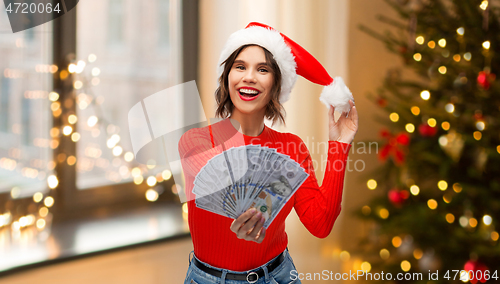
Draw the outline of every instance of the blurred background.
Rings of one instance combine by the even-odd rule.
[[[310,235],[293,211],[286,222],[290,251],[299,272],[311,274],[305,283],[325,282],[316,274],[326,270],[339,274],[354,271],[405,273],[409,279],[384,281],[388,283],[452,283],[444,272],[463,269],[462,282],[495,283],[499,260],[500,173],[500,86],[495,78],[500,62],[495,53],[499,42],[498,1],[356,0],[144,0],[84,0],[60,18],[13,34],[5,6],[0,13],[0,202],[0,283],[182,283],[188,267],[188,256],[192,249],[187,220],[187,207],[178,200],[184,185],[179,171],[152,159],[144,164],[135,160],[128,123],[128,110],[150,95],[195,79],[203,106],[198,110],[200,118],[214,118],[217,60],[228,35],[256,20],[278,29],[313,54],[333,76],[342,76],[354,96],[359,115],[359,126],[347,167],[341,213],[330,235],[322,240]],[[300,77],[285,105],[286,125],[267,125],[279,131],[296,133],[307,145],[313,159],[318,180],[322,181],[328,136],[327,109],[318,100],[322,88]],[[192,114],[193,100],[177,97],[177,109],[164,115],[177,124]],[[358,283],[373,282],[363,278],[343,281]],[[429,278],[428,272],[440,271],[438,279]],[[422,272],[422,279],[413,278]]]

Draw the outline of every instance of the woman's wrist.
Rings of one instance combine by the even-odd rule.
[[[338,142],[348,144],[352,144],[352,141],[350,142],[341,141],[343,140],[341,139],[337,140],[328,140],[331,142]]]

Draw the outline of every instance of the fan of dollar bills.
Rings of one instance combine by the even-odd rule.
[[[279,153],[273,148],[263,147],[259,145],[248,145],[229,149],[210,159],[195,177],[193,192],[196,196],[195,202],[197,207],[225,216],[235,219],[250,208],[255,208],[261,212],[266,220],[263,227],[268,227],[286,203],[306,179],[309,175],[301,166],[287,155]]]

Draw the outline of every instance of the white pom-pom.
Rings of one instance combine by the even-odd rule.
[[[349,100],[352,100],[354,104],[354,99],[351,92],[345,84],[341,77],[335,77],[333,82],[329,85],[324,88],[322,92],[320,97],[320,101],[327,106],[328,110],[332,104],[335,108],[335,111],[342,113],[347,113],[350,109]]]

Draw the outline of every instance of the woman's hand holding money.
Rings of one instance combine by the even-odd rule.
[[[239,239],[243,239],[249,241],[253,241],[258,243],[262,242],[265,236],[265,229],[263,226],[265,222],[265,218],[263,217],[261,212],[257,212],[256,208],[251,208],[242,214],[231,224],[230,229],[236,234]]]

